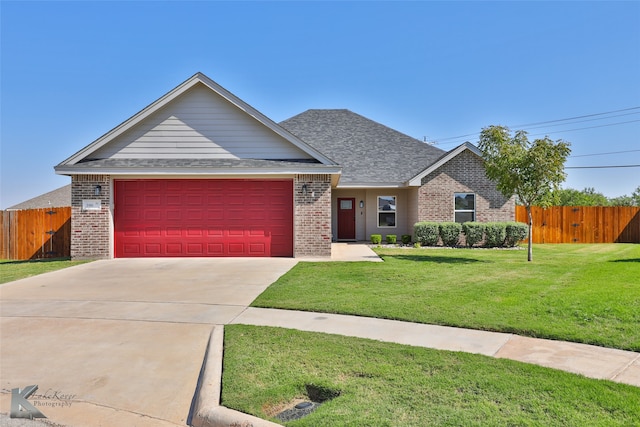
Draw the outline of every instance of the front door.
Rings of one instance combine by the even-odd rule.
[[[356,219],[355,198],[338,198],[338,233],[337,240],[355,240],[356,236],[355,227]]]

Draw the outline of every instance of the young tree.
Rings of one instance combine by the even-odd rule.
[[[555,142],[547,137],[530,142],[525,131],[516,131],[512,137],[509,128],[502,126],[491,126],[482,129],[478,146],[483,154],[485,170],[488,177],[496,182],[498,190],[506,197],[516,195],[520,202],[526,207],[529,225],[528,250],[528,261],[532,261],[532,224],[531,205],[547,206],[551,205],[551,193],[559,188],[560,183],[565,180],[564,164],[570,152],[570,143],[559,140]]]

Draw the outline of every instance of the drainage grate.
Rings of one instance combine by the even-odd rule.
[[[276,415],[276,418],[281,421],[284,422],[296,420],[308,415],[316,409],[321,403],[315,402],[306,401],[298,404],[293,408],[284,411]]]
[[[296,420],[308,415],[314,411],[323,403],[340,395],[340,391],[332,390],[328,388],[309,384],[305,386],[307,395],[310,400],[301,402],[295,405],[294,407],[281,412],[274,417],[283,422]]]

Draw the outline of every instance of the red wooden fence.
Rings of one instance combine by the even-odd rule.
[[[640,207],[605,207],[559,206],[545,209],[538,207],[532,207],[533,229],[533,243],[640,243]],[[516,221],[528,223],[526,208],[522,206],[516,206]]]
[[[2,225],[0,239],[0,259],[20,260],[65,257],[70,257],[71,215],[71,207],[66,207],[56,208],[35,209],[11,211],[0,211],[0,221]]]

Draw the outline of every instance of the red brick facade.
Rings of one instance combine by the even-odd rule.
[[[432,173],[424,177],[418,193],[418,221],[454,221],[454,192],[461,192],[474,193],[476,197],[476,221],[481,222],[504,221],[515,221],[515,202],[513,198],[507,200],[496,188],[495,183],[487,178],[481,158],[469,150],[465,150]]]
[[[76,259],[99,259],[111,257],[110,246],[111,233],[110,220],[110,180],[108,175],[73,175],[72,180],[71,203],[72,208],[71,225],[71,258]],[[83,210],[83,200],[100,200],[101,210]],[[96,196],[96,188],[99,184],[101,193]]]
[[[296,175],[294,179],[294,257],[317,256],[330,257],[332,237],[331,226],[331,175]],[[306,194],[303,193],[303,185],[306,185]]]

